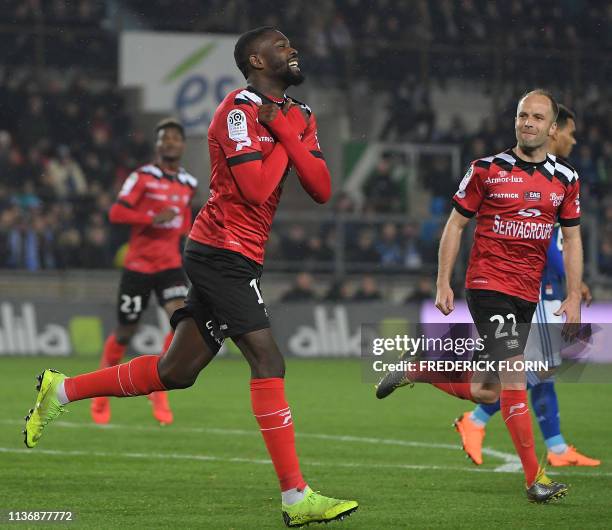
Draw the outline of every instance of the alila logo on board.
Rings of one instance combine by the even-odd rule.
[[[19,303],[3,302],[0,305],[0,356],[7,355],[31,356],[40,355],[46,356],[97,355],[102,351],[105,323],[110,323],[110,319],[72,311],[53,313],[52,322],[43,317],[41,325],[36,305],[30,302]],[[162,347],[165,334],[169,331],[168,319],[162,308],[156,307],[155,324],[142,323],[131,342],[131,350],[136,354],[158,354]],[[56,317],[61,323],[54,322]],[[43,316],[49,313],[42,311]]]
[[[21,308],[21,315],[16,314],[12,303],[0,303],[0,355],[14,354],[33,355],[68,356],[71,352],[71,342],[67,331],[63,326],[56,324],[46,324],[43,329],[38,329],[35,309],[32,303],[24,303]]]

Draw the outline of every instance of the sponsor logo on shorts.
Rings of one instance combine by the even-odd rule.
[[[178,285],[164,289],[162,293],[162,297],[167,300],[169,299],[182,297],[187,296],[188,290],[185,285]]]
[[[214,332],[214,328],[212,320],[210,320],[205,323],[205,327],[209,330],[210,337],[211,336],[215,342],[221,346],[223,345],[223,339],[216,337]]]
[[[506,341],[506,345],[507,349],[512,350],[510,349],[515,349],[519,348],[519,341],[516,339],[510,339]]]

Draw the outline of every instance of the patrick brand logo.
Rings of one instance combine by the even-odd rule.
[[[521,403],[523,402],[516,404],[511,406],[509,410],[510,415],[511,414],[518,410],[519,410],[525,407],[525,403]]]

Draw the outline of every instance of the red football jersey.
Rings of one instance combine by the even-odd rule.
[[[541,276],[545,265],[548,246],[557,218],[562,226],[574,226],[580,223],[579,183],[576,171],[564,160],[548,153],[544,162],[536,163],[523,161],[511,150],[472,162],[453,199],[454,208],[464,216],[471,217],[476,213],[476,229],[466,277],[466,288],[498,291],[535,302],[539,300]]]
[[[118,202],[152,217],[171,206],[178,214],[172,221],[161,224],[142,224],[132,225],[129,246],[124,265],[126,269],[144,273],[154,273],[183,266],[179,246],[180,238],[188,232],[191,222],[191,213],[190,204],[197,188],[197,180],[182,168],[174,175],[166,173],[159,167],[151,164],[142,167],[131,173],[125,181],[118,195]]]
[[[211,164],[210,197],[199,213],[194,223],[189,238],[211,246],[235,251],[261,264],[264,258],[264,246],[268,239],[272,221],[280,199],[284,178],[262,206],[251,205],[241,194],[231,173],[231,167],[241,163],[259,159],[265,160],[273,150],[276,140],[267,128],[258,122],[258,105],[271,101],[251,87],[231,92],[218,107],[208,130],[208,140]],[[302,108],[309,116],[308,126],[303,135],[302,140],[308,150],[321,157],[317,136],[316,121],[308,106],[301,104]]]

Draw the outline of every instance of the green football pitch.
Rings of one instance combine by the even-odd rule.
[[[373,386],[362,382],[359,361],[333,360],[288,360],[286,392],[293,411],[302,471],[313,488],[331,496],[358,500],[361,508],[347,520],[333,523],[326,528],[364,529],[425,528],[609,528],[612,515],[612,384],[558,384],[563,432],[568,440],[585,453],[604,460],[599,468],[561,468],[550,472],[570,485],[570,493],[565,500],[545,506],[529,504],[525,499],[522,476],[501,416],[491,420],[486,439],[485,463],[478,468],[465,458],[451,422],[472,404],[454,399],[426,385],[401,389],[384,401],[375,400]],[[89,402],[74,403],[60,420],[49,427],[36,449],[25,450],[21,433],[25,413],[33,405],[35,377],[43,368],[52,367],[71,375],[96,368],[94,359],[1,358],[0,362],[0,510],[69,510],[75,513],[74,528],[163,528],[258,529],[283,527],[277,482],[250,408],[247,363],[237,360],[218,360],[206,369],[194,387],[170,395],[176,422],[167,428],[155,425],[147,398],[112,399],[112,423],[106,427],[94,426],[89,418]],[[539,455],[545,450],[535,425]]]

